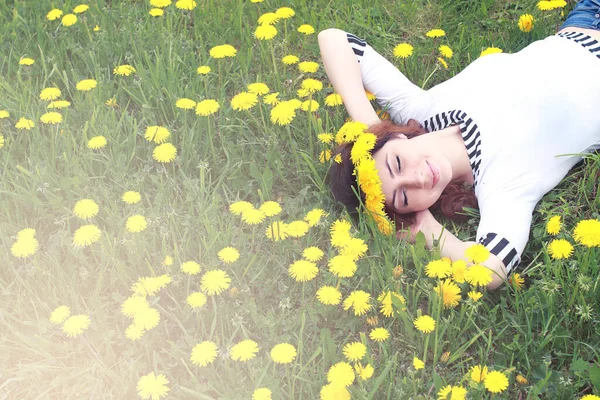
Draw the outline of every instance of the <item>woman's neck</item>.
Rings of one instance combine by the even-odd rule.
[[[428,135],[433,142],[450,162],[452,170],[452,181],[457,183],[466,182],[472,185],[474,182],[472,169],[469,158],[460,129],[458,125],[456,125],[437,131],[432,132]]]

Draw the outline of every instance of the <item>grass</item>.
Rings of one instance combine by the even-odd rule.
[[[597,185],[600,157],[592,155],[539,203],[520,272],[526,278],[523,289],[509,284],[475,302],[465,296],[457,308],[443,309],[433,289],[436,283],[424,275],[423,267],[440,253],[376,234],[367,220],[353,226],[352,235],[365,240],[370,248],[353,278],[337,280],[321,260],[316,280],[298,284],[286,272],[307,246],[318,246],[333,258],[328,227],[346,214],[332,201],[324,181],[328,163],[319,163],[319,153],[328,147],[317,140],[317,133],[337,131],[347,117],[343,109],[323,105],[330,86],[313,96],[322,105],[316,113],[299,112],[289,127],[270,123],[270,106],[260,103],[248,111],[233,111],[229,100],[252,82],[264,82],[284,99],[294,98],[301,81],[308,76],[327,82],[322,65],[316,74],[303,74],[279,61],[285,54],[296,54],[303,60],[319,61],[316,35],[300,35],[295,29],[304,22],[319,30],[335,26],[363,37],[389,58],[395,44],[406,40],[415,46],[415,54],[400,66],[413,81],[430,87],[457,74],[490,45],[511,53],[555,31],[562,20],[558,12],[538,12],[533,1],[408,0],[290,1],[203,0],[192,12],[168,6],[163,17],[150,18],[148,1],[95,1],[71,28],[44,17],[55,6],[68,13],[78,2],[20,1],[0,3],[0,110],[7,110],[11,117],[0,120],[0,132],[6,141],[0,152],[0,252],[5,256],[0,275],[1,312],[0,317],[0,398],[136,398],[138,379],[151,372],[167,376],[170,397],[190,399],[250,399],[255,388],[268,387],[280,399],[317,399],[331,365],[344,360],[342,346],[358,340],[368,346],[365,360],[375,368],[370,380],[357,380],[348,390],[359,399],[435,398],[442,387],[452,385],[466,387],[470,398],[536,398],[569,399],[600,392],[600,368],[598,364],[598,251],[577,245],[570,259],[556,261],[548,255],[545,224],[549,217],[561,214],[565,225],[559,236],[573,242],[571,231],[579,219],[600,218]],[[131,293],[130,287],[141,277],[169,274],[173,281],[147,300],[160,314],[159,324],[134,342],[124,336],[130,320],[119,311]],[[223,268],[231,278],[231,287],[195,311],[186,304],[187,295],[200,289],[200,277],[183,274],[179,266],[190,259],[201,264],[203,272]],[[372,295],[373,309],[363,316],[318,302],[314,293],[324,284],[338,286],[345,299],[353,290],[364,290]],[[301,220],[315,206],[330,214],[304,236],[275,243],[264,236],[268,222]],[[250,227],[227,210],[238,199],[257,205],[270,199],[282,204],[282,214]],[[143,138],[147,126],[167,126],[179,156],[165,165],[152,159],[154,145]],[[252,36],[259,15],[282,6],[292,7],[297,15],[276,25],[279,33],[272,41],[260,42]],[[68,305],[74,314],[88,314],[92,325],[80,335],[69,339],[48,317],[59,305]],[[57,86],[72,106],[62,111],[63,123],[47,126],[38,119],[48,110],[38,96],[43,87]],[[469,378],[469,369],[476,364],[507,374],[508,390],[494,396]],[[34,227],[40,247],[33,256],[21,259],[10,254],[19,230]],[[181,97],[217,100],[222,108],[208,118],[174,106]],[[218,344],[217,360],[203,368],[189,360],[193,347],[206,339]],[[258,342],[258,357],[244,363],[230,359],[230,347],[246,338]],[[83,249],[73,245],[74,231],[91,222],[103,231],[99,241]],[[275,344],[291,342],[299,354],[290,365],[275,364],[268,354]],[[393,318],[378,313],[377,295],[390,289],[403,295],[407,304],[394,300]],[[98,215],[86,223],[72,213],[76,201],[91,198],[101,207]],[[413,319],[424,313],[437,319],[437,329],[427,336],[414,329]],[[210,59],[209,48],[226,42],[239,50],[235,59]],[[448,44],[455,53],[446,71],[436,62],[438,44]],[[149,226],[135,234],[124,229],[128,216],[144,214]],[[527,11],[537,18],[535,29],[527,35],[517,28],[518,17]],[[463,239],[474,236],[477,218],[463,225],[446,225]],[[225,265],[216,254],[228,245],[242,253],[239,261]],[[379,344],[368,337],[373,326],[388,328],[391,338]],[[126,78],[112,74],[114,66],[131,63],[138,72]],[[99,86],[88,93],[75,90],[77,81],[96,78]],[[141,192],[142,201],[131,206],[120,200],[127,189]],[[109,144],[99,151],[86,148],[89,138],[104,135]],[[15,129],[15,122],[23,115],[37,124],[29,132]],[[444,28],[446,36],[435,41],[424,36],[430,28]],[[425,361],[425,368],[416,372],[411,363],[415,355]],[[213,71],[205,77],[195,73],[199,65],[209,65]],[[22,56],[36,59],[32,66],[18,65]],[[527,384],[516,383],[518,373],[527,378]],[[404,266],[402,275],[392,273],[398,264]],[[117,107],[104,104],[114,97]],[[175,261],[165,266],[167,255]]]

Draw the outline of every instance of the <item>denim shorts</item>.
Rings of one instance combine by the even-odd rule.
[[[568,16],[566,20],[559,30],[569,27],[575,27],[591,29],[600,30],[600,0],[580,0]]]

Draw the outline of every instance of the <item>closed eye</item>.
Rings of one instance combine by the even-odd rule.
[[[401,170],[401,164],[399,156],[396,156],[397,163],[398,167],[398,171],[400,174]]]

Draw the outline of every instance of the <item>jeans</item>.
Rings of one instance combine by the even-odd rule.
[[[600,0],[580,0],[568,16],[566,20],[559,30],[569,27],[575,27],[591,29],[600,30]]]

